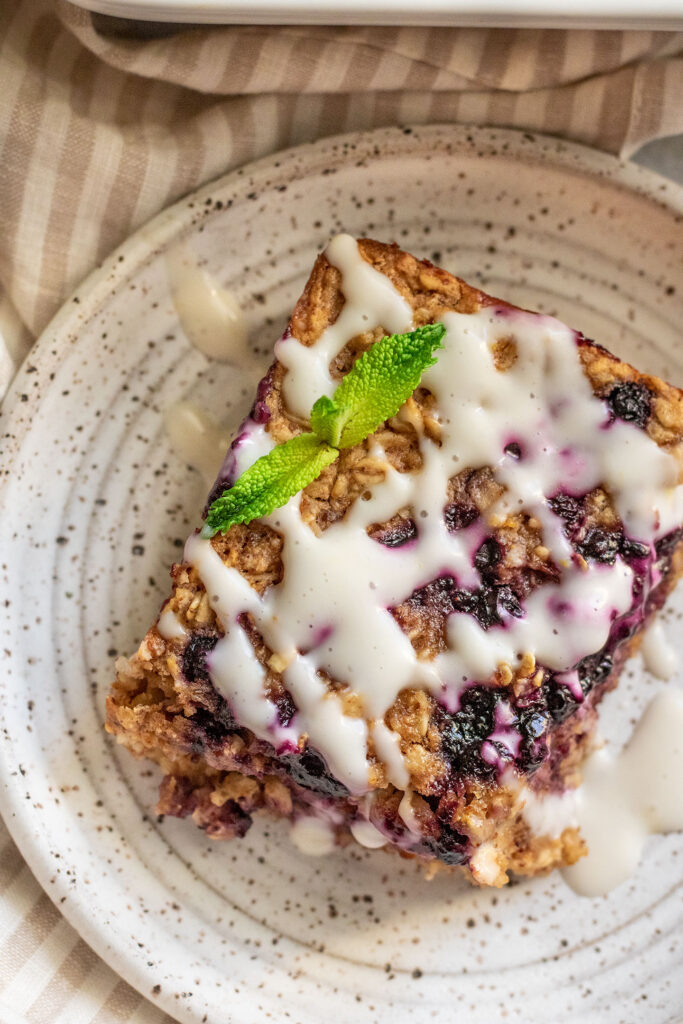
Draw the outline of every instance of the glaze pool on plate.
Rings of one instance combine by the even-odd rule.
[[[20,377],[7,411],[3,523],[12,540],[2,595],[10,604],[3,626],[11,653],[2,685],[4,816],[39,878],[91,944],[130,981],[181,1021],[224,1021],[226,1005],[235,1020],[319,1022],[322,1006],[342,1021],[451,1020],[456,1007],[466,1021],[491,1023],[505,1007],[509,1020],[545,1020],[550,996],[560,1020],[669,1020],[683,1002],[680,836],[650,841],[644,868],[607,899],[579,901],[556,876],[491,894],[445,876],[427,884],[413,865],[382,853],[346,850],[319,861],[298,856],[281,827],[262,820],[240,843],[213,845],[186,823],[154,819],[157,775],[112,744],[102,733],[102,707],[114,655],[132,650],[167,591],[168,570],[204,503],[205,484],[176,458],[163,431],[163,409],[188,398],[228,425],[236,423],[251,401],[250,382],[193,349],[181,331],[169,291],[165,253],[184,241],[243,306],[254,347],[264,366],[317,248],[338,230],[390,239],[519,304],[550,311],[644,368],[682,384],[683,358],[679,338],[683,302],[675,290],[681,246],[675,211],[682,207],[674,186],[588,150],[518,133],[427,128],[408,133],[391,130],[327,141],[280,155],[224,179],[169,211],[131,239],[78,293],[49,327]],[[605,708],[607,731],[617,740],[629,734],[633,719],[660,687],[634,664]],[[680,644],[681,594],[665,615],[665,631]]]

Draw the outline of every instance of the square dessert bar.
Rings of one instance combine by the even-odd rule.
[[[433,866],[457,866],[478,884],[503,885],[511,872],[530,875],[575,862],[586,849],[576,825],[543,814],[543,799],[576,786],[592,741],[599,703],[639,644],[642,629],[666,599],[683,567],[683,392],[636,370],[553,318],[516,308],[391,245],[341,235],[318,258],[247,417],[226,457],[208,504],[225,492],[258,457],[308,428],[311,407],[319,395],[330,394],[361,354],[382,338],[439,321],[446,329],[443,348],[401,410],[363,442],[344,451],[315,481],[270,515],[206,539],[197,531],[187,541],[183,562],[172,567],[173,592],[132,659],[120,659],[108,703],[107,728],[137,756],[152,758],[164,771],[158,811],[191,819],[215,839],[244,836],[258,809],[291,820],[297,844],[324,850],[349,842],[392,848]]]

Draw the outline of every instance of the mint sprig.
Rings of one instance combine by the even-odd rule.
[[[274,448],[255,462],[209,508],[201,536],[207,538],[228,530],[230,526],[268,515],[315,479],[338,457],[340,450],[358,444],[396,413],[417,387],[424,370],[435,363],[434,351],[442,347],[446,329],[442,324],[429,324],[409,333],[387,336],[375,344],[358,359],[331,397],[321,396],[313,406],[310,419],[312,432],[302,434]]]
[[[429,324],[413,332],[386,337],[372,347],[361,356],[337,388],[332,398],[321,396],[312,407],[310,420],[313,431],[330,445],[342,449],[354,446],[362,441],[382,423],[395,414],[417,387],[424,370],[435,363],[434,350],[441,347],[446,330],[442,324]]]

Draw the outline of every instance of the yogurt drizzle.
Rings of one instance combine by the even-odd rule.
[[[189,465],[198,470],[208,486],[212,484],[223,461],[226,448],[230,440],[230,434],[195,403],[184,400],[173,404],[164,411],[164,425],[166,433],[177,455]]]
[[[291,748],[304,733],[325,758],[332,773],[355,794],[368,792],[368,740],[396,783],[405,789],[408,780],[396,738],[383,722],[384,715],[404,687],[424,688],[451,706],[467,683],[488,679],[502,662],[514,667],[526,652],[552,671],[565,671],[606,643],[613,620],[631,607],[633,571],[619,556],[612,567],[578,560],[546,500],[560,490],[581,495],[602,483],[609,492],[629,536],[650,546],[683,520],[683,487],[678,484],[678,463],[635,426],[619,421],[609,423],[606,405],[594,395],[582,369],[574,332],[553,318],[492,306],[471,314],[446,313],[442,319],[448,333],[437,365],[424,375],[423,382],[436,396],[442,434],[440,447],[421,436],[422,470],[416,474],[399,474],[385,461],[385,478],[367,501],[357,501],[342,520],[317,537],[300,519],[299,496],[265,520],[283,535],[284,580],[260,598],[236,569],[225,566],[208,541],[193,535],[186,544],[185,559],[196,567],[225,634],[208,660],[212,682],[228,701],[237,721],[279,748]],[[425,582],[448,573],[465,587],[478,585],[472,557],[482,539],[481,522],[450,534],[443,520],[447,480],[460,470],[490,465],[507,490],[487,516],[490,527],[523,510],[542,522],[543,542],[562,571],[560,583],[539,588],[525,601],[524,617],[484,631],[473,617],[454,613],[447,622],[448,649],[429,662],[420,659],[389,611]],[[309,349],[290,336],[279,341],[275,355],[288,369],[283,394],[291,410],[304,416],[320,393],[331,393],[330,362],[355,334],[380,326],[391,333],[412,328],[411,310],[389,280],[364,261],[354,239],[341,235],[328,246],[327,257],[341,272],[345,304],[339,318]],[[267,645],[287,664],[282,677],[299,711],[285,728],[265,692],[265,674],[237,620],[249,610]],[[367,537],[366,527],[410,506],[420,535],[408,550],[386,548]],[[317,670],[349,685],[361,700],[362,718],[348,713],[338,693],[329,691]],[[500,340],[512,338],[518,357],[504,373],[495,367],[492,347]],[[523,457],[516,460],[504,451],[512,438],[521,446]],[[374,443],[374,455],[383,460],[382,448]]]
[[[625,747],[618,754],[601,747],[585,763],[582,786],[559,795],[535,796],[529,788],[525,789],[523,815],[533,833],[540,836],[559,837],[565,828],[578,828],[588,847],[588,855],[562,872],[565,881],[579,894],[589,896],[605,895],[629,877],[639,862],[648,835],[683,829],[683,789],[680,784],[683,773],[683,692],[672,688],[658,694],[649,704]]]
[[[168,278],[173,302],[183,330],[192,344],[207,357],[223,362],[237,362],[242,365],[247,357],[253,362],[253,356],[248,352],[247,341],[248,332],[245,316],[233,293],[219,285],[206,270],[200,267],[195,256],[187,246],[177,246],[169,251],[166,260]]]

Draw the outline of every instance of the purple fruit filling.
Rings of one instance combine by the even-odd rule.
[[[209,671],[206,662],[207,656],[217,645],[219,638],[218,634],[204,633],[194,633],[190,638],[183,651],[182,660],[182,669],[184,677],[188,682],[193,683],[200,681],[207,683],[210,681]]]
[[[313,748],[309,747],[299,754],[289,755],[281,758],[281,763],[288,775],[301,786],[323,795],[331,797],[345,797],[349,795],[346,787],[331,775],[321,754]]]
[[[474,505],[470,505],[460,502],[453,502],[445,507],[444,512],[444,519],[447,529],[451,532],[466,528],[478,519],[480,514],[478,509]]]
[[[442,754],[449,765],[454,776],[464,776],[484,778],[492,778],[495,774],[495,767],[483,761],[481,754],[482,744],[495,729],[496,709],[498,703],[502,698],[502,691],[482,686],[472,686],[461,694],[459,711],[451,714],[438,707],[435,718],[441,737]]]
[[[482,543],[475,553],[474,560],[474,565],[482,577],[486,582],[495,572],[495,567],[501,562],[503,555],[503,548],[495,538],[486,538]]]
[[[486,584],[479,588],[472,590],[457,587],[455,579],[451,576],[442,576],[413,592],[407,603],[414,607],[424,608],[442,617],[455,613],[472,614],[484,629],[504,624],[506,613],[515,617],[522,617],[523,611],[520,601],[512,587],[507,584]]]
[[[613,565],[619,552],[623,534],[619,531],[606,531],[596,527],[591,527],[586,534],[584,539],[575,545],[577,550],[586,560],[597,561],[609,565]]]
[[[271,414],[266,401],[273,388],[275,365],[274,363],[265,375],[259,382],[257,389],[256,398],[250,413],[250,417],[256,424],[264,424],[270,420]]]
[[[448,823],[444,821],[439,821],[440,830],[437,838],[428,838],[413,850],[417,853],[426,853],[437,857],[447,865],[459,866],[467,863],[471,854],[471,850],[468,837],[459,832]]]
[[[222,702],[222,704],[210,710],[204,707],[198,706],[189,720],[192,726],[196,729],[197,737],[196,741],[199,749],[209,746],[221,745],[229,736],[234,734],[237,726],[226,702]]]
[[[289,725],[297,710],[297,708],[291,696],[288,691],[283,690],[274,698],[274,702],[277,709],[278,723],[284,727]]]

